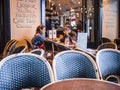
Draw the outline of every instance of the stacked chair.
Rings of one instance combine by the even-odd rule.
[[[27,48],[27,46],[25,45],[21,45],[19,46],[14,48],[14,49],[10,54],[22,53],[26,52]]]
[[[4,58],[9,55],[10,55],[10,54],[13,50],[18,42],[18,41],[14,39],[10,39],[12,40],[9,40],[5,46],[4,50],[3,51],[3,58]]]

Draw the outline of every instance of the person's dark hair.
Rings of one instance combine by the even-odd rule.
[[[72,28],[70,24],[66,22],[64,25],[64,29],[67,28],[65,29],[69,28],[71,31]]]
[[[45,26],[43,25],[39,25],[36,30],[36,35],[38,33],[43,34],[43,29]]]
[[[64,28],[66,26],[70,26],[70,24],[71,23],[67,22],[65,23],[64,24]]]
[[[67,18],[66,21],[67,22],[69,22],[71,20]]]

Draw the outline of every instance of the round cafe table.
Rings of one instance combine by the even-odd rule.
[[[64,80],[52,83],[49,84],[40,89],[41,90],[120,90],[120,85],[110,82],[101,80],[93,79],[66,79],[68,80]]]

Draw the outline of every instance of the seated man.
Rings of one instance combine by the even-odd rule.
[[[72,40],[76,41],[77,39],[77,37],[76,32],[73,31],[69,23],[65,23],[64,26],[64,30],[66,28],[68,30],[68,34],[71,36]]]
[[[64,43],[65,44],[75,44],[76,38],[76,33],[73,32],[70,27],[65,27],[63,32],[63,36],[60,40],[60,42]]]

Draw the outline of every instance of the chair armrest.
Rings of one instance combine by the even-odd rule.
[[[120,76],[116,75],[109,75],[108,78],[107,76],[105,80],[114,82],[112,81],[113,79],[117,81],[118,84],[120,84]]]

